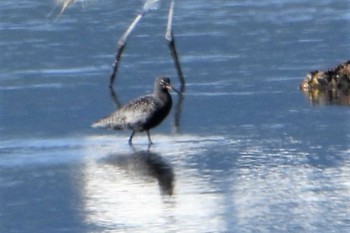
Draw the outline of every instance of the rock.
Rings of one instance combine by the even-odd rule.
[[[302,90],[304,94],[313,104],[320,105],[330,104],[345,105],[350,105],[350,60],[343,63],[332,69],[325,71],[313,71],[307,74],[305,78],[300,85],[300,89]]]
[[[326,71],[313,71],[307,74],[305,78],[300,85],[300,89],[304,91],[313,90],[317,89],[318,90],[334,90],[339,89],[344,90],[350,88],[350,59],[334,68]]]

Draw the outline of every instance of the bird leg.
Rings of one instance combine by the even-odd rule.
[[[180,63],[178,54],[176,49],[175,40],[172,30],[172,24],[173,14],[174,10],[175,0],[172,0],[170,4],[170,6],[168,16],[167,26],[165,34],[165,38],[168,42],[169,47],[171,52],[172,57],[174,61],[177,72],[180,82],[181,86],[180,87],[180,91],[181,93],[184,92],[185,86],[185,80]]]
[[[132,131],[132,133],[129,138],[129,142],[128,140],[130,146],[131,144],[132,146],[132,140],[135,133],[135,131]]]
[[[152,140],[151,139],[149,130],[145,131],[147,132],[148,139],[149,141],[149,145],[153,144]]]

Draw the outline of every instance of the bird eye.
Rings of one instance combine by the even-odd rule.
[[[170,85],[170,80],[166,78],[162,78],[161,80],[160,78],[159,84],[163,86],[167,86]]]

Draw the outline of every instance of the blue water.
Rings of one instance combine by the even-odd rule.
[[[298,85],[310,70],[331,68],[348,59],[350,50],[350,1],[337,0],[305,1],[292,0],[256,1],[176,1],[173,28],[179,55],[187,83],[178,132],[174,132],[174,111],[162,124],[151,132],[154,145],[148,150],[146,134],[135,135],[133,148],[126,143],[131,132],[114,132],[89,128],[91,123],[111,112],[115,107],[109,92],[108,85],[118,38],[142,7],[143,1],[116,1],[112,0],[79,2],[68,9],[58,18],[54,2],[48,1],[20,0],[16,1],[2,0],[0,6],[0,232],[350,232],[350,141],[349,106],[314,104],[298,89]],[[179,83],[164,35],[169,1],[162,1],[158,9],[150,12],[143,18],[128,40],[115,85],[119,99],[124,103],[133,98],[152,91],[154,77],[161,74],[168,75],[177,88]]]

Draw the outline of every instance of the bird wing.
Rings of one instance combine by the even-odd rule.
[[[131,101],[127,104],[118,109],[108,116],[99,120],[92,125],[93,127],[97,127],[119,129],[124,129],[143,130],[143,126],[153,114],[156,110],[156,104],[153,95],[146,95]]]
[[[149,118],[151,118],[154,113],[156,110],[156,103],[153,96],[151,95],[147,95],[134,100],[130,102],[126,105],[120,109],[119,115],[122,115],[128,128],[132,128],[135,130],[142,130],[143,125],[147,122]]]

